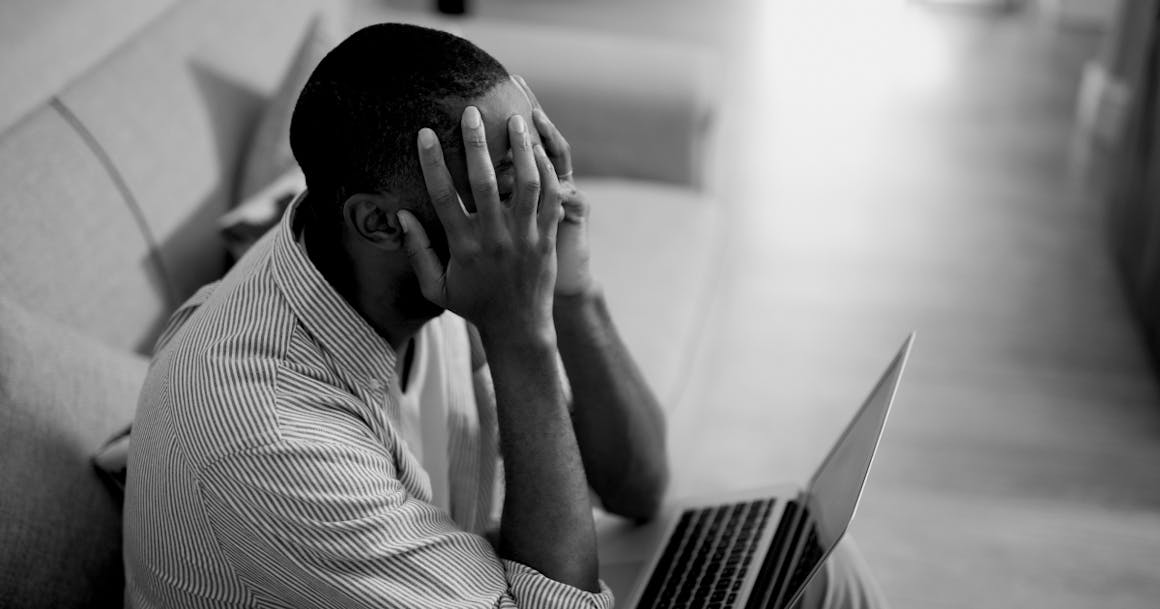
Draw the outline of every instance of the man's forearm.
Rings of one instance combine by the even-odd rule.
[[[554,359],[555,349],[554,336],[518,337],[507,335],[491,336],[481,331],[481,338],[489,360],[495,389],[506,485],[499,553],[504,557],[524,564],[555,580],[593,592],[599,592],[595,536],[583,465],[564,399],[562,380]]]
[[[665,445],[665,425],[663,411],[616,331],[601,295],[593,294],[556,297],[554,311],[560,353],[573,390],[573,424],[589,481],[609,511],[633,518],[644,519],[654,515],[663,498],[669,475]]]

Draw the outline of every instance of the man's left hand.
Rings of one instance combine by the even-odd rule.
[[[588,226],[590,207],[584,194],[576,187],[572,173],[572,162],[569,144],[545,113],[525,80],[519,76],[513,76],[514,80],[521,86],[533,106],[533,120],[546,152],[556,170],[563,196],[564,217],[558,228],[557,239],[557,257],[558,271],[555,293],[559,295],[581,295],[596,289],[596,283],[592,276],[589,263],[590,255],[588,236]]]

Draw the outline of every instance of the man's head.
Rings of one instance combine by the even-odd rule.
[[[378,24],[362,29],[343,41],[320,62],[302,91],[291,122],[291,148],[306,177],[309,194],[303,209],[308,215],[310,248],[332,249],[331,256],[343,259],[324,272],[347,291],[366,292],[370,287],[361,276],[335,277],[343,272],[358,273],[356,266],[379,266],[387,276],[392,267],[400,270],[389,289],[398,300],[394,305],[417,317],[438,314],[421,296],[405,262],[400,228],[393,212],[408,208],[425,226],[434,246],[446,260],[446,238],[426,194],[416,146],[417,132],[424,127],[434,129],[443,147],[448,168],[469,210],[475,208],[467,185],[465,161],[462,152],[460,118],[466,105],[478,106],[483,116],[502,197],[512,184],[506,125],[508,117],[519,112],[531,125],[531,102],[498,61],[468,41],[440,31],[404,24]]]
[[[503,65],[472,43],[445,32],[405,24],[378,24],[361,29],[333,49],[317,66],[300,95],[292,119],[290,137],[293,153],[305,173],[317,221],[336,214],[345,198],[357,193],[393,193],[397,196],[420,198],[423,182],[415,151],[415,136],[421,127],[431,128],[448,144],[460,121],[456,109],[510,79]]]

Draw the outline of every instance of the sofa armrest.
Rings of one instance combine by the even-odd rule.
[[[605,176],[647,179],[701,188],[706,183],[706,157],[717,101],[714,80],[716,73],[713,55],[699,47],[664,41],[643,41],[615,35],[544,26],[481,21],[463,22],[462,34],[499,59],[513,73],[523,76],[572,146],[576,173],[587,176]]]

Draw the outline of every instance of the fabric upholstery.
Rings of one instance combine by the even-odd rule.
[[[219,237],[216,219],[228,208],[240,159],[262,108],[280,80],[310,19],[325,7],[338,5],[320,0],[191,0],[184,2],[61,94],[61,99],[108,154],[141,209],[180,300],[222,273],[226,257]]]
[[[127,463],[130,444],[132,424],[129,424],[119,431],[115,432],[113,436],[103,444],[93,457],[92,462],[97,473],[103,480],[107,487],[113,494],[119,506],[123,505],[124,492],[127,476]]]
[[[341,40],[334,23],[321,14],[310,23],[278,88],[264,109],[243,161],[237,199],[241,201],[251,197],[297,166],[289,141],[289,128],[298,97],[314,69],[326,54]]]
[[[267,232],[275,226],[293,199],[306,190],[306,182],[304,174],[298,166],[294,165],[291,169],[223,215],[219,220],[223,238],[233,259],[237,260]]]
[[[4,51],[0,56],[0,82],[6,83],[4,94],[0,96],[0,133],[47,101],[66,85],[91,67],[129,36],[160,15],[178,0],[104,0],[100,2],[85,0],[6,0],[0,3],[0,37]]]
[[[122,580],[119,507],[93,469],[89,458],[111,433],[131,419],[145,373],[145,359],[103,345],[0,299],[0,411],[0,488],[4,489],[0,509],[0,605],[25,608],[120,607]]]
[[[680,394],[684,368],[694,355],[700,331],[715,284],[714,268],[719,264],[721,210],[717,202],[691,190],[642,181],[589,179],[577,181],[592,205],[590,232],[593,271],[603,286],[613,317],[626,343],[662,402],[670,407]]]
[[[707,183],[706,162],[718,84],[717,66],[711,54],[695,46],[654,40],[633,40],[620,36],[546,27],[538,28],[479,20],[464,25],[462,34],[499,59],[510,72],[524,76],[548,113],[568,139],[574,151],[576,174],[646,179],[701,188]]]
[[[0,184],[5,192],[0,230],[0,292],[42,314],[121,348],[147,350],[171,306],[164,280],[152,258],[149,245],[131,211],[98,157],[55,107],[43,107],[0,138]]]

